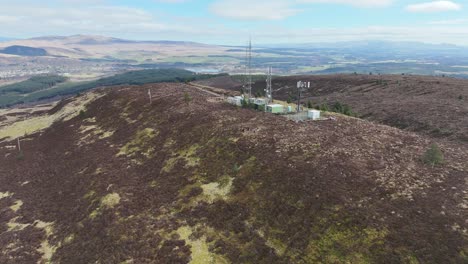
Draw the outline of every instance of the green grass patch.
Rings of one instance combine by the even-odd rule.
[[[120,195],[117,193],[112,193],[105,196],[101,199],[101,207],[106,208],[113,208],[118,204],[120,203]]]
[[[101,214],[102,210],[105,209],[111,209],[113,208],[120,203],[121,198],[119,194],[114,192],[114,193],[107,194],[107,195],[101,198],[99,203],[99,207],[98,207],[90,213],[89,217],[90,219],[94,219]]]
[[[355,227],[348,227],[345,225],[332,225],[316,240],[311,240],[306,250],[307,260],[311,262],[319,262],[324,259],[326,263],[373,263],[371,249],[373,247],[377,247],[383,245],[387,232],[386,230],[379,230],[372,228],[366,228],[362,229]]]
[[[149,141],[158,135],[157,131],[151,128],[145,128],[145,129],[138,131],[133,139],[121,148],[117,156],[121,156],[134,157],[137,153],[141,153],[143,155],[148,158],[154,153],[154,148],[150,146]]]
[[[161,170],[165,172],[170,172],[177,162],[181,159],[182,159],[186,162],[186,166],[193,167],[199,164],[200,160],[200,158],[195,155],[197,150],[200,146],[197,144],[195,144],[191,146],[178,152],[172,157],[167,160],[166,161],[164,166]]]
[[[158,60],[158,62],[175,63],[197,64],[206,64],[213,63],[217,64],[224,63],[238,63],[239,59],[231,57],[225,56],[227,57],[219,56],[214,57],[202,56],[175,56],[171,57],[163,58],[162,60]]]
[[[20,200],[16,200],[14,204],[11,207],[10,205],[10,209],[14,211],[15,212],[16,212],[20,209],[23,204],[24,203]]]
[[[20,136],[27,134],[31,134],[42,130],[49,127],[55,122],[61,120],[67,121],[74,117],[78,115],[80,111],[85,109],[87,104],[91,102],[100,97],[97,93],[89,93],[87,94],[74,99],[75,100],[66,105],[59,111],[52,115],[45,115],[34,117],[13,123],[11,125],[5,126],[0,128],[0,139],[3,138],[14,139]]]
[[[203,190],[204,200],[212,204],[215,200],[220,199],[227,199],[228,195],[231,190],[233,180],[234,179],[228,176],[224,176],[223,178],[222,176],[219,182],[214,182],[206,184],[200,186]]]
[[[206,240],[205,235],[197,239],[192,239],[191,236],[193,232],[191,227],[187,226],[181,226],[176,232],[180,237],[182,239],[190,246],[191,250],[191,259],[190,264],[197,264],[216,263],[221,264],[226,263],[230,263],[221,256],[216,254],[209,251],[209,245]]]

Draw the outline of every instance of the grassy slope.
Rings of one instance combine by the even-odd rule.
[[[432,141],[424,137],[352,118],[338,117],[337,121],[296,124],[279,117],[206,101],[206,94],[182,84],[159,84],[128,88],[106,90],[105,95],[90,105],[85,114],[65,122],[58,122],[41,135],[33,135],[30,140],[23,142],[24,158],[18,160],[15,150],[7,147],[14,142],[0,144],[0,186],[0,205],[4,213],[0,214],[0,262],[34,262],[41,258],[62,263],[124,262],[147,263],[195,263],[354,263],[459,263],[467,262],[466,205],[463,193],[466,188],[468,150],[466,146],[439,142],[446,159],[445,165],[433,167],[424,165],[419,158]],[[149,105],[146,92],[153,88],[153,104]],[[184,98],[185,91],[190,94],[192,100],[188,105]]]

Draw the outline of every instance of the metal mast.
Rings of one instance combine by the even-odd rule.
[[[243,93],[247,92],[248,82],[248,43],[245,44],[247,44],[245,50],[244,66],[244,70],[243,87]]]
[[[268,73],[266,81],[267,85],[265,90],[265,94],[267,99],[267,104],[273,102],[272,93],[272,67],[269,67],[268,69]]]
[[[249,94],[249,98],[253,97],[252,96],[252,73],[251,69],[252,59],[252,45],[251,38],[249,38],[248,53],[247,58],[248,56],[248,78],[247,89]]]
[[[300,112],[301,104],[301,97],[302,93],[305,89],[310,88],[310,82],[297,81],[298,95],[297,110],[298,114]]]

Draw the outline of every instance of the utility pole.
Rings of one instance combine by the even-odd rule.
[[[310,82],[308,82],[298,81],[297,84],[298,94],[297,111],[299,114],[300,110],[300,106],[302,91],[307,88],[310,88]]]

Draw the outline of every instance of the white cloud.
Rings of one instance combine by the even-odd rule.
[[[270,43],[299,43],[334,42],[349,41],[372,40],[403,41],[413,41],[431,43],[450,43],[462,45],[468,45],[468,39],[465,37],[468,33],[468,27],[464,26],[421,26],[401,27],[379,26],[370,26],[366,27],[346,28],[312,28],[300,30],[285,28],[266,29],[264,28],[251,32],[255,42]]]
[[[209,7],[211,11],[218,16],[242,20],[280,20],[294,15],[300,11],[291,6],[291,1],[281,0],[272,0],[268,1],[262,0],[222,0],[216,2]]]
[[[303,3],[321,3],[340,4],[344,4],[356,6],[361,7],[385,7],[390,5],[395,1],[391,0],[298,0],[298,2]]]
[[[21,18],[16,16],[2,15],[0,15],[0,23],[7,23],[18,22]]]
[[[391,5],[395,0],[217,0],[210,6],[210,10],[215,14],[222,17],[240,20],[281,20],[301,12],[300,7],[301,5],[322,3],[323,4],[342,4],[360,7],[383,7]]]
[[[432,21],[427,24],[436,25],[455,25],[468,24],[468,19],[462,18],[457,19],[445,20]]]
[[[118,6],[100,3],[96,6],[92,4],[83,5],[79,4],[46,5],[36,2],[25,3],[31,0],[15,0],[18,2],[2,6],[0,13],[1,35],[16,38],[33,37],[47,35],[62,35],[85,34],[102,35],[133,39],[158,39],[185,40],[223,44],[241,44],[251,34],[256,43],[332,42],[371,39],[376,39],[400,41],[418,41],[439,43],[443,42],[468,45],[468,28],[462,19],[428,22],[424,25],[415,25],[404,27],[383,27],[379,26],[330,28],[325,26],[321,26],[305,28],[293,27],[282,27],[277,23],[226,23],[222,20],[208,16],[203,18],[197,17],[172,16],[159,13],[152,13],[143,9]],[[228,0],[221,1],[228,2],[239,10],[240,15],[231,10],[219,10],[227,16],[236,16],[241,19],[262,19],[275,20],[291,16],[301,11],[296,8],[308,4],[290,5],[299,1],[275,0],[266,1]],[[365,0],[348,1],[344,0],[330,0],[329,2],[358,5],[362,7],[379,7],[385,4],[383,0],[373,4]],[[0,0],[0,4],[8,2],[7,0]],[[94,0],[83,0],[90,3]]]
[[[1,29],[0,36],[6,36],[14,38],[20,38],[37,37],[51,35],[59,35],[66,36],[78,34],[91,35],[102,35],[122,38],[142,40],[159,40],[163,39],[174,40],[186,40],[203,42],[209,39],[221,43],[234,33],[215,21],[199,18],[175,17],[158,13],[151,13],[143,9],[109,5],[84,5],[79,7],[72,5],[49,6],[34,2],[25,5],[27,0],[16,0],[21,3],[5,5],[0,9],[0,21]],[[0,4],[8,0],[0,0]]]
[[[56,7],[52,8],[45,6],[32,5],[28,6],[20,5],[9,5],[6,12],[4,8],[0,12],[0,20],[2,23],[2,30],[5,34],[14,36],[19,34],[30,35],[48,35],[55,34],[68,35],[77,33],[90,34],[106,34],[129,31],[132,32],[141,32],[150,28],[153,30],[163,30],[171,28],[157,21],[152,14],[140,9],[126,7],[112,6],[89,6],[78,8],[72,6]],[[5,21],[3,12],[8,13],[17,20],[10,19]]]
[[[417,4],[413,4],[406,6],[406,10],[410,12],[422,12],[427,13],[436,12],[453,11],[457,11],[462,9],[461,5],[457,3],[450,1],[432,1],[434,2],[429,2]]]

